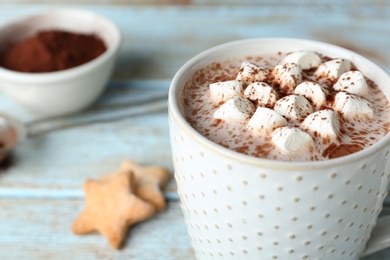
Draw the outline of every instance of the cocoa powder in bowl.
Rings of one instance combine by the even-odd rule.
[[[51,30],[47,31],[41,31],[34,35],[19,42],[12,44],[6,48],[4,52],[0,54],[0,66],[7,69],[21,72],[38,73],[50,72],[63,70],[78,66],[94,59],[103,53],[107,49],[103,41],[93,34],[83,34],[58,30]]]

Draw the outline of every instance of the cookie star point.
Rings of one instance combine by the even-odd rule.
[[[74,222],[72,226],[72,231],[76,234],[85,234],[97,231],[106,237],[106,238],[113,248],[118,249],[121,247],[128,231],[129,227],[136,223],[148,219],[155,211],[153,206],[137,197],[134,193],[134,175],[132,171],[119,171],[100,178],[96,180],[87,180],[84,185],[85,201],[85,208]]]

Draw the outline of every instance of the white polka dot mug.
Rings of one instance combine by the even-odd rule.
[[[345,58],[351,61],[369,78],[376,82],[390,101],[390,77],[385,71],[369,60],[351,51],[329,44],[300,39],[265,38],[237,41],[217,46],[198,55],[185,64],[176,74],[171,84],[168,103],[169,107],[170,136],[176,181],[187,228],[197,259],[356,259],[386,247],[390,245],[389,219],[378,219],[387,190],[390,173],[390,135],[386,136],[374,145],[354,154],[331,160],[312,162],[284,162],[256,158],[235,152],[214,143],[200,134],[187,123],[182,114],[183,102],[182,87],[195,71],[217,60],[223,60],[233,56],[257,55],[302,50],[310,50],[334,57]]]

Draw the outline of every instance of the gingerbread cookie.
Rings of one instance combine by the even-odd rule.
[[[98,232],[105,236],[114,249],[118,249],[121,247],[128,231],[129,227],[138,222],[148,219],[155,211],[154,207],[150,204],[139,198],[134,194],[135,184],[134,175],[132,171],[124,169],[113,173],[95,180],[90,179],[85,182],[84,189],[86,203],[85,208],[74,222],[72,226],[72,231],[76,234],[85,234],[94,232]]]

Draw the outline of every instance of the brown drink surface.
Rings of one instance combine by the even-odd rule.
[[[366,78],[370,91],[364,98],[372,104],[374,115],[370,120],[352,120],[339,116],[340,122],[341,139],[331,141],[313,136],[314,144],[313,148],[306,152],[292,155],[283,153],[275,147],[270,136],[263,137],[255,136],[247,128],[249,118],[243,122],[235,122],[216,119],[212,116],[221,104],[215,104],[210,95],[209,84],[236,79],[237,74],[243,61],[248,61],[257,65],[272,68],[287,54],[279,53],[271,56],[234,58],[220,62],[215,62],[204,68],[197,71],[186,83],[183,89],[184,116],[191,126],[204,136],[214,142],[229,149],[255,157],[285,161],[320,161],[344,156],[361,150],[374,144],[389,132],[390,126],[390,109],[388,100],[375,83]],[[312,79],[311,75],[314,71],[313,69],[303,74],[303,81]],[[332,94],[326,104],[324,108],[332,108]],[[297,127],[297,122],[288,121],[288,127]],[[333,82],[326,82],[328,90],[332,89]],[[320,58],[324,61],[329,60],[328,56]]]

